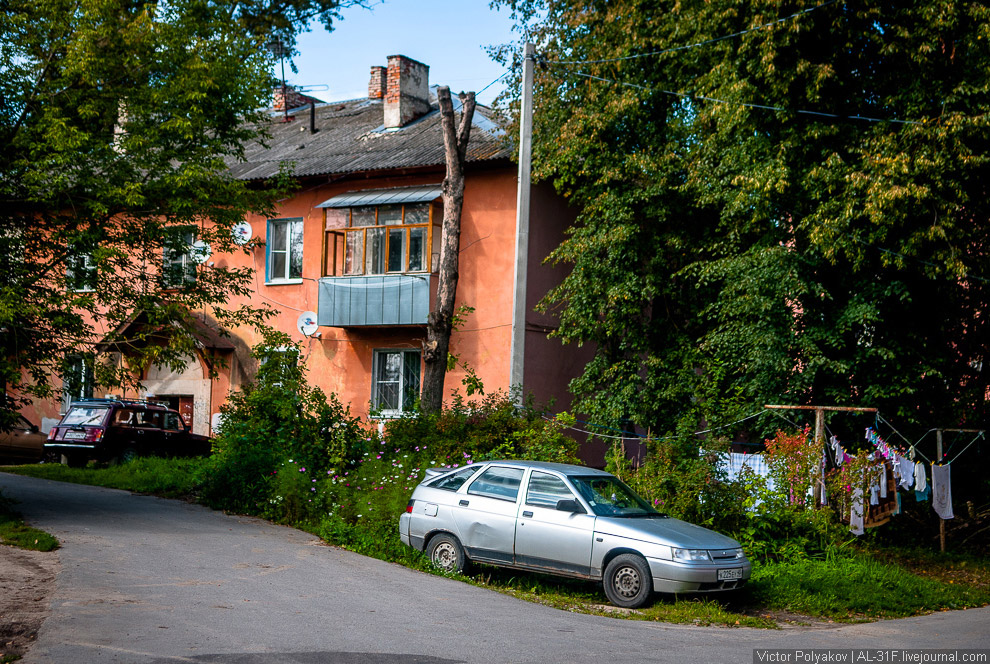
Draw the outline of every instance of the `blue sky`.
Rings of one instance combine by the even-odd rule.
[[[344,17],[330,34],[319,24],[300,37],[298,47],[300,54],[295,60],[299,73],[294,75],[286,66],[286,77],[289,83],[304,86],[320,86],[310,94],[326,101],[366,97],[370,66],[387,65],[387,55],[405,55],[430,66],[430,84],[450,85],[452,92],[480,90],[504,73],[504,69],[489,58],[483,47],[517,40],[507,10],[497,11],[489,9],[488,0],[385,0],[374,4],[371,9],[351,8],[343,11]],[[489,104],[503,87],[501,81],[478,96],[479,102]],[[276,64],[275,74],[280,77],[280,69]]]

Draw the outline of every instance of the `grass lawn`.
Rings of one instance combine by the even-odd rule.
[[[686,597],[658,596],[653,603],[639,610],[625,610],[609,605],[599,584],[479,565],[457,579],[565,610],[631,619],[688,624],[773,628],[782,622],[797,623],[855,622],[900,617],[990,604],[990,558],[901,549],[874,551],[860,547],[827,560],[800,559],[792,562],[755,563],[753,576],[746,589],[725,595]],[[398,543],[397,516],[409,493],[397,486],[394,492],[367,489],[369,483],[355,481],[355,491],[345,497],[361,506],[365,517],[351,521],[291,524],[318,535],[332,544],[419,569],[431,569],[424,556]],[[195,498],[207,461],[202,459],[168,459],[142,458],[127,464],[106,468],[75,469],[47,464],[3,468],[8,472],[171,497]],[[377,521],[368,520],[367,514],[378,511]],[[35,535],[21,537],[31,542]]]

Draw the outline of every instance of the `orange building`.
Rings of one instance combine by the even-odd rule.
[[[246,161],[230,166],[235,178],[260,181],[277,173],[283,163],[290,162],[299,187],[272,218],[251,217],[240,227],[247,252],[211,255],[204,266],[251,267],[256,274],[252,305],[268,304],[277,314],[268,322],[300,342],[310,381],[327,392],[333,392],[358,415],[392,416],[408,410],[419,389],[427,316],[435,299],[442,209],[441,186],[445,171],[439,112],[428,82],[428,66],[402,56],[389,56],[387,67],[372,67],[367,98],[325,103],[290,93],[278,98],[291,108],[275,108],[271,141],[247,148]],[[452,335],[451,349],[462,363],[446,377],[447,398],[471,367],[488,391],[511,388],[511,375],[522,376],[522,387],[542,402],[554,397],[557,409],[568,407],[567,381],[579,374],[588,356],[547,337],[556,321],[532,309],[563,275],[542,261],[559,242],[573,215],[548,186],[533,187],[525,271],[515,272],[517,173],[501,129],[491,120],[489,108],[477,107],[467,152],[456,305],[475,309]],[[249,350],[263,340],[251,329],[233,329],[229,338],[219,335],[205,314],[199,355],[180,373],[156,366],[140,377],[144,389],[137,395],[171,402],[197,433],[210,433],[227,394],[256,371]],[[514,320],[513,303],[517,293],[526,300],[525,320]],[[210,380],[208,367],[215,356],[226,360],[220,376]],[[74,397],[93,392],[82,381]],[[514,329],[520,352],[512,359]]]

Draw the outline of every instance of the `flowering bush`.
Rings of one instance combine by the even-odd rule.
[[[263,514],[280,521],[292,522],[304,515],[311,504],[310,486],[304,486],[285,465],[292,464],[318,474],[342,467],[371,446],[376,434],[367,432],[334,395],[329,396],[305,382],[305,369],[298,363],[298,349],[279,336],[255,348],[253,354],[260,362],[257,378],[231,393],[227,403],[221,407],[222,422],[214,440],[214,452],[204,478],[204,499],[213,507],[252,514]],[[291,348],[272,352],[271,347]],[[278,514],[277,505],[282,505],[282,513]]]

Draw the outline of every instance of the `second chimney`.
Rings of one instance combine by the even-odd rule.
[[[387,82],[386,75],[386,67],[382,66],[371,66],[370,77],[368,89],[368,95],[369,99],[384,99],[385,95]]]
[[[387,79],[384,106],[384,127],[389,128],[399,128],[424,115],[430,110],[428,76],[429,66],[401,55],[388,56]]]

